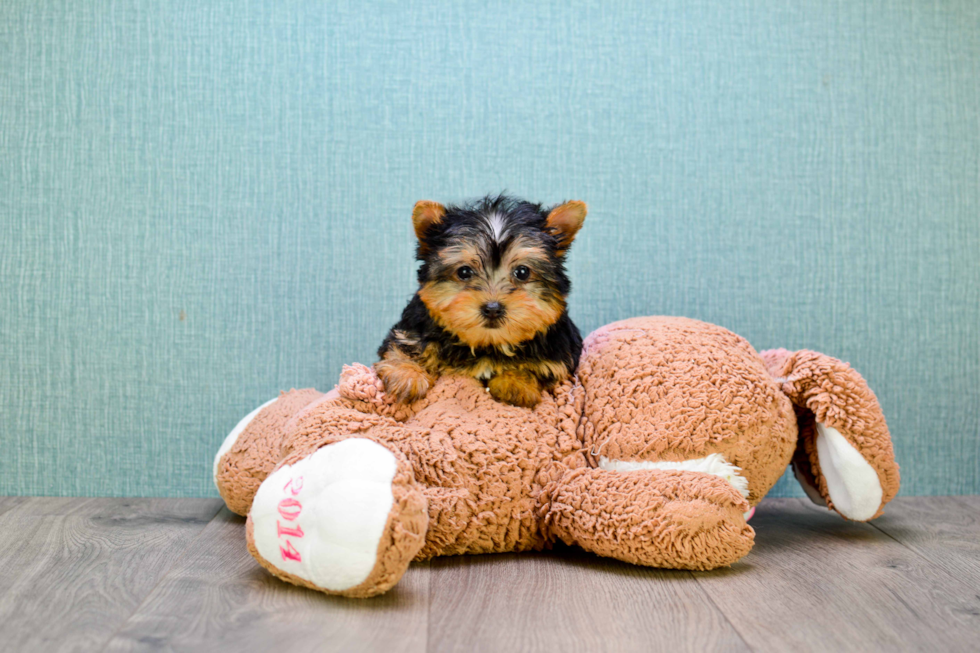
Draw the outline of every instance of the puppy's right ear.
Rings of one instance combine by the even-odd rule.
[[[563,256],[570,246],[575,236],[584,222],[587,212],[587,205],[581,201],[570,201],[557,206],[550,211],[546,220],[546,227],[558,240],[558,255]]]
[[[420,242],[423,241],[425,233],[431,226],[440,222],[446,213],[445,206],[433,201],[423,200],[417,202],[413,210],[412,217],[413,224],[416,236]]]

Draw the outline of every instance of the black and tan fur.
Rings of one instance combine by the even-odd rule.
[[[534,406],[542,394],[574,372],[583,345],[580,333],[568,316],[565,302],[571,286],[564,268],[564,258],[587,213],[585,204],[574,200],[545,211],[540,205],[503,196],[488,197],[468,205],[446,207],[434,202],[418,201],[412,215],[418,243],[417,257],[422,263],[418,273],[419,289],[381,345],[375,367],[388,393],[407,403],[423,397],[437,377],[443,374],[462,374],[482,380],[496,400],[522,406]]]

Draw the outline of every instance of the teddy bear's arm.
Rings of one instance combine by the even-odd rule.
[[[803,350],[795,352],[780,349],[761,352],[767,367],[796,408],[799,430],[799,444],[793,460],[794,471],[810,498],[818,503],[824,503],[848,519],[865,521],[879,516],[884,505],[894,497],[899,487],[899,474],[888,429],[878,401],[864,379],[846,363],[818,352]]]
[[[568,544],[574,544],[594,553],[636,564],[667,568],[706,570],[729,565],[747,554],[753,544],[754,530],[746,524],[743,513],[750,508],[744,498],[724,479],[710,474],[673,470],[642,470],[622,472],[590,468],[581,468],[566,472],[545,490],[544,522],[549,533]]]

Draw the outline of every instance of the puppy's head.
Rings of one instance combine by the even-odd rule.
[[[485,198],[471,204],[445,207],[435,202],[419,201],[413,212],[413,222],[418,242],[420,296],[434,320],[471,347],[496,346],[506,351],[507,347],[529,339],[546,330],[563,315],[570,286],[564,267],[564,257],[586,216],[586,204],[573,200],[547,210],[536,204],[503,196]]]

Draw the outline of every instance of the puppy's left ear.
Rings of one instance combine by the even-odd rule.
[[[559,239],[558,254],[563,255],[570,246],[575,236],[584,222],[587,212],[587,205],[581,201],[569,201],[557,206],[550,211],[546,220],[546,229]]]

